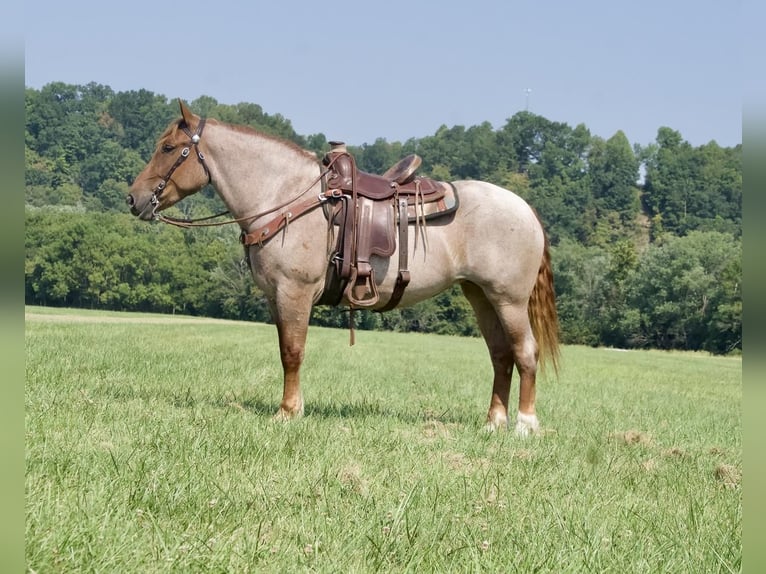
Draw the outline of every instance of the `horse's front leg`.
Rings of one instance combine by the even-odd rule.
[[[304,407],[300,381],[300,369],[304,356],[309,321],[311,310],[311,299],[304,301],[300,298],[292,297],[278,297],[276,302],[272,303],[272,312],[278,331],[280,354],[284,374],[283,387],[283,397],[275,417],[279,420],[288,420],[303,416]]]

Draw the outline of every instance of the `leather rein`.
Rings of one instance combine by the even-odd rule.
[[[189,144],[183,148],[179,157],[152,192],[151,203],[154,207],[153,219],[182,228],[220,226],[235,223],[249,223],[282,209],[286,208],[305,195],[328,173],[334,159],[320,173],[307,188],[286,201],[272,208],[252,215],[215,222],[209,221],[229,214],[228,210],[207,217],[192,219],[183,219],[163,215],[157,211],[159,200],[173,174],[184,161],[188,158],[193,147],[199,161],[208,177],[208,184],[212,180],[203,154],[198,147],[206,120],[202,117],[193,135],[186,125],[180,128],[191,138]],[[342,190],[334,190],[324,190],[315,196],[307,199],[273,218],[265,225],[250,233],[243,229],[241,239],[245,247],[256,243],[260,245],[281,229],[288,226],[289,222],[332,198],[341,198]]]

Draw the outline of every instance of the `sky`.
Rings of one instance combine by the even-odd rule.
[[[111,87],[115,92],[145,89],[172,99],[193,100],[204,94],[223,104],[258,103],[269,115],[282,114],[302,136],[322,133],[330,140],[341,140],[354,145],[370,144],[379,138],[392,142],[433,135],[442,125],[471,127],[487,121],[498,130],[517,112],[525,110],[574,127],[582,123],[595,135],[607,139],[622,129],[631,143],[645,145],[655,141],[658,127],[669,126],[696,147],[714,140],[724,147],[742,142],[743,69],[742,8],[740,0],[646,0],[638,3],[609,0],[430,0],[385,0],[348,2],[189,0],[183,2],[135,0],[129,2],[28,0],[25,4],[24,62],[26,87],[38,89],[51,82],[83,85],[93,82]]]

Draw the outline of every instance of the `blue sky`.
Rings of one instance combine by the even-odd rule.
[[[743,62],[742,18],[740,1],[647,0],[642,2],[509,0],[346,2],[190,0],[184,2],[135,0],[130,3],[34,0],[25,3],[25,84],[38,89],[54,80],[72,84],[101,83],[117,91],[146,89],[169,98],[193,99],[206,94],[225,104],[251,102],[290,120],[298,134],[319,133],[357,145],[383,138],[390,142],[432,135],[441,125],[469,127],[487,121],[498,129],[515,113],[524,109],[573,126],[583,122],[593,134],[607,138],[622,129],[632,143],[651,144],[660,126],[672,127],[695,146],[714,140],[727,147],[742,141]]]

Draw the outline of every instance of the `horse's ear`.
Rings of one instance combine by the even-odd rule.
[[[182,117],[187,125],[192,125],[192,120],[195,116],[188,108],[184,102],[179,98],[178,100]]]

